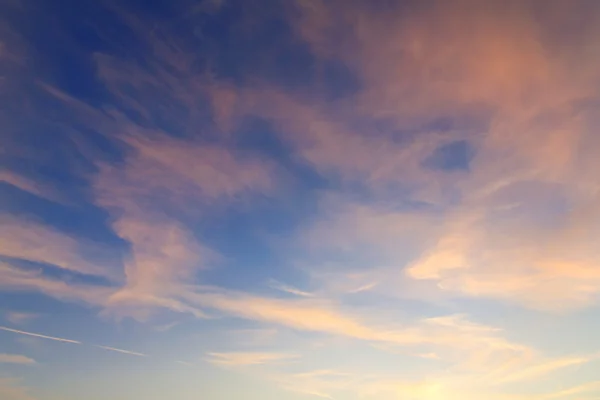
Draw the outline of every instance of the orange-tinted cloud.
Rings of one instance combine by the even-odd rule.
[[[264,112],[295,137],[297,151],[326,175],[363,184],[378,202],[356,205],[339,195],[340,203],[324,206],[324,218],[311,233],[313,242],[338,250],[367,245],[379,257],[367,266],[379,280],[394,280],[406,265],[408,278],[433,281],[442,292],[463,296],[488,297],[546,309],[570,309],[594,304],[600,291],[597,232],[600,179],[594,173],[600,166],[593,150],[600,148],[596,131],[600,75],[600,58],[597,53],[598,9],[594,4],[589,11],[578,3],[549,2],[543,11],[532,2],[481,2],[466,0],[380,8],[354,4],[350,6],[320,1],[299,2],[300,15],[295,27],[320,56],[344,59],[362,79],[362,90],[332,105],[322,101],[299,101],[280,94],[276,105]],[[457,140],[467,140],[475,153],[466,170],[459,172],[432,170],[423,163],[436,147]],[[391,196],[380,188],[397,188],[405,203],[426,202],[435,210],[399,211],[387,205],[398,205],[398,195]],[[436,132],[435,120],[452,117],[452,128]],[[571,36],[560,36],[560,30],[570,30]],[[263,91],[265,102],[274,95]],[[575,20],[586,22],[576,27]]]
[[[527,360],[532,352],[528,347],[507,341],[495,329],[471,322],[462,316],[452,316],[410,322],[403,326],[378,325],[376,321],[368,323],[339,309],[334,304],[310,299],[290,300],[253,296],[244,293],[209,291],[204,290],[183,295],[188,301],[201,307],[217,310],[238,317],[280,325],[302,331],[309,331],[373,342],[401,346],[425,346],[445,348],[462,351],[462,360],[466,360],[486,362],[493,361],[495,357],[517,356]]]

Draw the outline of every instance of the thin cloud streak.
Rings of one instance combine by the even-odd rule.
[[[67,343],[77,344],[81,345],[85,343],[78,341],[69,339],[50,336],[35,333],[13,329],[11,328],[0,326],[0,330],[13,333],[34,337]],[[114,352],[118,352],[124,354],[142,357],[148,357],[148,355],[142,353],[121,349],[107,346],[97,345],[92,345],[95,347]],[[0,355],[0,360],[2,360],[4,356],[11,356],[9,355]],[[8,360],[8,358],[5,359]]]
[[[221,353],[213,352],[208,354],[207,362],[221,366],[234,367],[238,367],[269,364],[280,364],[289,362],[299,358],[298,354],[275,353],[253,352],[233,352]]]
[[[56,341],[75,344],[82,344],[82,342],[74,340],[68,339],[49,336],[19,330],[13,329],[6,327],[0,326],[0,330],[29,336],[41,338]]]
[[[94,345],[95,347],[111,351],[120,353],[125,354],[142,357],[148,357],[148,355],[146,354],[131,351],[112,347],[99,345]]]
[[[565,369],[569,367],[578,366],[594,361],[598,356],[593,357],[580,357],[564,358],[547,361],[546,362],[531,366],[509,373],[505,376],[494,380],[494,383],[499,385],[508,383],[531,380]]]
[[[289,285],[273,280],[272,279],[269,283],[269,287],[270,287],[276,290],[302,297],[314,297],[314,294],[306,291],[301,290]]]
[[[56,191],[28,178],[9,171],[0,171],[0,183],[8,184],[21,190],[42,198],[55,202],[63,204],[69,204],[66,200],[60,197]]]

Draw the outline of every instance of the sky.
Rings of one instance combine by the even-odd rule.
[[[596,0],[145,0],[0,0],[0,397],[4,400],[218,400],[222,399],[349,400],[600,400],[600,7]]]

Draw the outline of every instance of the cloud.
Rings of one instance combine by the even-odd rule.
[[[130,134],[122,138],[130,149],[125,169],[104,164],[94,186],[98,204],[116,212],[125,212],[131,217],[140,217],[137,213],[158,212],[178,216],[190,213],[194,215],[202,210],[201,205],[223,199],[233,200],[246,193],[261,193],[270,190],[272,182],[270,167],[261,160],[251,157],[239,155],[223,147],[207,145],[193,140],[184,140],[172,138],[163,133],[155,131],[143,131],[140,127],[124,121],[122,129]]]
[[[573,395],[579,395],[583,394],[584,396],[587,394],[594,395],[600,388],[600,381],[593,381],[589,382],[552,393],[547,394],[539,397],[542,399],[551,399],[569,397]]]
[[[11,171],[0,171],[0,182],[6,183],[19,189],[30,193],[36,196],[41,197],[54,202],[65,203],[65,201],[56,191],[51,188],[47,187],[47,185],[41,184],[21,175],[19,175]]]
[[[434,381],[409,382],[395,381],[379,381],[366,385],[361,390],[362,396],[375,396],[384,394],[412,399],[441,399],[444,391],[444,385]],[[455,398],[452,394],[450,398]]]
[[[311,293],[307,292],[274,280],[269,281],[269,286],[274,289],[294,295],[302,297],[311,297],[315,296]]]
[[[356,339],[383,345],[382,350],[394,353],[397,348],[410,348],[410,352],[425,351],[417,356],[434,359],[437,364],[431,367],[430,380],[409,382],[400,378],[385,380],[375,370],[372,375],[361,369],[355,372],[333,371],[338,373],[301,376],[278,369],[260,372],[262,376],[286,389],[328,398],[349,391],[359,392],[373,396],[408,396],[415,399],[444,398],[444,393],[452,392],[455,398],[477,399],[482,397],[506,400],[528,399],[527,395],[505,395],[506,386],[511,384],[541,382],[550,374],[592,362],[596,356],[554,358],[544,358],[534,349],[505,339],[501,329],[473,322],[464,315],[457,314],[406,321],[398,326],[377,322],[388,320],[375,312],[367,313],[370,317],[369,321],[347,313],[330,303],[309,299],[272,299],[230,292],[212,293],[198,293],[188,300],[204,307],[216,309],[228,314],[248,319],[289,327],[299,331],[309,331]],[[217,356],[216,362],[234,365],[238,363],[249,367],[262,364],[262,352],[255,358],[246,353],[233,353],[236,357]]]
[[[310,370],[312,371],[287,374],[280,373],[269,376],[270,379],[278,384],[285,389],[294,392],[317,397],[330,399],[335,398],[334,394],[341,390],[349,389],[351,390],[357,386],[359,386],[363,383],[364,377],[333,370]]]
[[[81,342],[74,340],[68,339],[49,336],[33,333],[9,328],[0,326],[0,330],[34,337],[45,339],[62,342],[76,344],[82,344]]]
[[[216,253],[194,236],[193,228],[203,217],[212,216],[233,204],[245,206],[246,199],[271,193],[274,189],[275,167],[268,160],[238,149],[228,141],[218,138],[232,114],[236,99],[235,90],[226,85],[216,84],[206,74],[195,69],[193,57],[171,42],[171,37],[160,29],[147,31],[141,18],[117,6],[112,12],[127,25],[135,37],[154,51],[140,53],[141,63],[107,54],[93,54],[93,60],[97,65],[97,78],[112,99],[110,108],[98,108],[40,80],[34,88],[22,92],[34,106],[33,120],[47,122],[42,111],[50,108],[40,100],[45,99],[59,114],[51,118],[52,125],[64,128],[64,137],[74,144],[78,158],[84,158],[85,169],[69,172],[84,180],[90,180],[94,204],[109,211],[115,233],[132,245],[125,269],[126,281],[119,275],[110,277],[123,286],[104,302],[109,314],[146,319],[159,307],[203,317],[202,312],[179,301],[176,295],[182,284],[196,278],[197,273],[214,263]],[[51,264],[76,272],[106,276],[109,272],[105,265],[99,266],[79,256],[79,242],[32,222],[17,221],[8,241],[7,256]],[[5,175],[22,188],[40,194],[39,188],[15,179],[15,173]],[[94,139],[96,135],[109,151],[104,154]],[[46,158],[35,163],[45,166]],[[213,110],[217,126],[211,122]]]
[[[417,357],[419,357],[423,358],[436,360],[441,358],[435,353],[424,353],[422,354],[417,354]]]
[[[217,310],[227,314],[247,319],[280,325],[302,331],[314,332],[379,343],[402,346],[430,346],[451,349],[456,353],[450,355],[465,362],[478,363],[492,362],[496,358],[517,357],[527,361],[533,351],[526,346],[512,343],[501,337],[498,330],[472,322],[461,315],[452,315],[444,317],[408,321],[404,326],[393,326],[377,323],[376,315],[371,315],[372,323],[367,324],[357,317],[345,313],[330,302],[302,299],[287,300],[254,296],[242,293],[213,291],[185,295],[187,300],[200,306]]]
[[[397,210],[386,204],[324,204],[323,211],[324,218],[303,234],[302,240],[310,244],[313,253],[320,257],[319,263],[308,271],[318,285],[330,292],[348,291],[349,285],[363,286],[371,282],[379,282],[372,290],[397,296],[437,299],[446,296],[489,297],[542,310],[566,310],[583,307],[594,303],[600,289],[593,224],[574,216],[584,210],[569,215],[553,214],[553,209],[560,206],[560,194],[549,186],[530,183],[529,193],[505,192],[501,203],[498,196],[488,204],[466,202],[458,208],[450,209],[446,212]],[[337,253],[351,260],[346,265],[334,262],[329,270],[325,267],[329,256],[334,261]],[[588,213],[589,221],[594,220],[593,214]],[[506,209],[505,204],[514,204]]]
[[[213,364],[228,367],[238,367],[254,365],[287,363],[288,362],[298,358],[299,356],[295,354],[275,353],[245,352],[230,352],[226,353],[208,353],[208,361]]]
[[[0,330],[13,333],[44,339],[74,344],[83,344],[82,342],[74,340],[50,336],[4,327],[0,326]],[[0,362],[8,363],[31,364],[35,363],[35,361],[23,356],[7,354],[0,354]],[[114,352],[142,357],[148,357],[148,355],[141,353],[107,346],[97,345],[92,345],[95,347]]]
[[[10,400],[36,400],[28,393],[28,389],[23,386],[20,379],[2,377],[0,380],[0,394],[3,399]]]
[[[600,289],[600,276],[597,272],[593,237],[580,236],[570,239],[568,229],[560,231],[554,228],[544,230],[527,224],[525,213],[537,206],[533,203],[513,212],[495,211],[504,218],[501,223],[497,220],[485,221],[486,216],[473,215],[473,212],[460,213],[448,221],[447,232],[440,236],[437,244],[407,268],[407,274],[416,279],[435,279],[440,289],[468,295],[492,297],[523,304],[537,309],[556,310],[582,307],[594,302]],[[494,209],[486,211],[487,215],[494,213]],[[538,213],[542,206],[537,202]]]
[[[487,298],[545,311],[567,310],[594,305],[600,292],[598,229],[600,184],[596,124],[600,59],[597,52],[598,22],[586,27],[572,27],[582,14],[594,15],[597,9],[548,2],[542,10],[529,1],[479,2],[474,0],[368,3],[315,0],[293,3],[291,27],[316,56],[315,72],[337,62],[347,66],[360,85],[352,94],[332,100],[322,95],[321,82],[303,87],[301,93],[254,79],[240,88],[196,68],[206,63],[156,23],[151,30],[139,17],[115,10],[147,51],[128,59],[96,53],[97,75],[111,98],[111,109],[96,109],[46,84],[38,87],[70,116],[58,125],[71,132],[81,154],[91,164],[84,178],[89,180],[94,204],[108,211],[113,232],[130,245],[123,276],[85,257],[86,243],[37,222],[8,217],[0,222],[7,232],[0,233],[4,256],[53,265],[67,271],[110,278],[114,286],[104,287],[64,281],[7,264],[0,264],[0,287],[9,290],[37,291],[62,300],[85,302],[119,318],[130,316],[144,321],[160,308],[206,318],[207,311],[302,332],[366,342],[388,352],[407,347],[413,363],[426,362],[432,369],[414,379],[325,370],[273,375],[270,379],[291,390],[332,399],[345,390],[358,395],[420,399],[527,399],[503,392],[505,385],[538,382],[552,374],[591,362],[588,356],[547,359],[528,346],[513,342],[509,334],[460,314],[438,317],[391,316],[383,308],[413,312],[412,305],[397,302],[399,297],[435,300],[458,297]],[[290,155],[288,165],[311,169],[319,178],[318,215],[304,219],[297,246],[299,255],[285,255],[305,267],[311,280],[307,290],[273,281],[271,287],[292,295],[282,298],[200,285],[204,275],[221,258],[201,233],[202,222],[278,190],[276,163],[236,147],[244,139],[235,130],[246,115],[265,119]],[[209,353],[211,363],[228,366],[263,366],[284,362],[291,355],[265,352]],[[8,184],[47,198],[51,190],[10,172],[2,176]],[[118,155],[118,161],[98,156],[93,141],[83,138],[87,130],[99,131]],[[592,383],[539,397],[567,397],[595,389]],[[4,328],[8,332],[55,340],[78,342]],[[102,349],[140,356],[130,351],[100,345]],[[465,146],[463,156],[452,155],[460,144]],[[222,8],[216,2],[211,17]]]
[[[6,320],[16,325],[21,325],[40,317],[40,314],[27,312],[8,311],[5,316]]]
[[[108,287],[71,282],[66,282],[62,280],[45,276],[39,271],[21,269],[6,263],[0,262],[0,287],[7,291],[20,291],[39,292],[60,300],[75,302],[81,302],[96,306],[103,305],[115,289]]]
[[[249,319],[275,323],[301,330],[318,331],[359,337],[364,337],[370,335],[370,330],[352,319],[342,315],[316,302],[293,301],[247,295],[243,293],[222,293],[212,292],[191,293],[187,295],[188,300],[199,305],[212,308],[240,317]]]
[[[196,279],[198,272],[215,264],[220,257],[217,252],[203,245],[188,226],[231,202],[238,202],[248,195],[266,193],[272,189],[272,168],[258,158],[237,153],[222,146],[211,145],[192,139],[179,139],[157,130],[149,130],[124,119],[121,123],[124,134],[121,139],[128,148],[124,167],[101,163],[99,173],[94,182],[95,202],[114,216],[113,228],[116,234],[130,243],[131,254],[125,265],[126,284],[109,299],[107,312],[120,316],[132,316],[139,319],[147,319],[156,308],[166,308],[179,312],[191,313],[198,317],[204,317],[203,312],[178,300],[178,293],[185,290],[183,286]]]
[[[162,290],[168,292],[173,289],[168,285],[176,285],[190,280],[197,269],[214,258],[214,253],[198,244],[191,233],[182,226],[171,221],[145,221],[122,219],[115,223],[115,231],[123,238],[130,242],[132,247],[132,261],[126,265],[127,284],[134,290],[138,289],[152,293],[158,293]]]
[[[256,111],[277,124],[284,138],[292,143],[296,153],[330,180],[338,190],[337,203],[323,205],[323,217],[308,236],[310,245],[331,250],[362,252],[362,261],[380,281],[396,281],[405,267],[408,279],[433,282],[441,293],[452,296],[486,297],[546,310],[566,310],[595,304],[600,289],[596,226],[600,181],[588,172],[600,167],[591,149],[600,146],[595,131],[600,59],[593,50],[598,24],[574,29],[556,2],[542,12],[525,1],[507,8],[463,0],[461,6],[439,1],[420,7],[390,5],[382,8],[357,5],[342,8],[327,2],[299,2],[295,28],[319,56],[344,60],[361,77],[363,89],[335,105],[320,99],[301,100],[275,90],[254,93],[256,103],[269,105]],[[446,146],[461,142],[472,148],[473,156],[463,170],[433,169],[426,162]],[[573,37],[557,40],[557,29],[573,29]],[[572,3],[569,15],[588,14],[584,8]],[[354,201],[357,186],[369,201]],[[585,72],[579,75],[576,59],[586,65]]]
[[[331,370],[310,370],[305,372],[293,373],[274,371],[264,374],[264,378],[276,383],[287,390],[324,398],[336,398],[345,396],[352,393],[365,397],[382,398],[392,398],[399,397],[413,400],[452,399],[468,399],[473,400],[484,398],[499,400],[527,400],[569,397],[581,393],[588,393],[592,395],[598,386],[597,381],[556,390],[536,390],[528,394],[519,394],[483,380],[486,372],[481,370],[471,374],[446,369],[440,370],[432,369],[425,378],[416,376],[412,379],[407,379],[406,375],[384,374],[373,370],[355,371]],[[539,387],[539,381],[530,375],[527,380]]]
[[[125,350],[112,347],[97,345],[94,346],[100,348],[107,350],[120,353],[125,354],[142,357],[147,357],[147,355],[142,353]]]
[[[12,354],[0,354],[0,363],[18,364],[27,365],[31,365],[36,364],[36,361],[28,357],[22,355]]]
[[[117,280],[117,275],[113,269],[89,261],[83,254],[86,250],[101,251],[101,246],[81,241],[35,221],[31,219],[19,218],[5,214],[0,217],[0,223],[3,227],[0,231],[0,255],[8,257],[49,264],[67,270],[83,274],[101,276]]]
[[[520,370],[513,371],[508,373],[504,376],[494,379],[494,384],[503,384],[522,381],[530,381],[569,367],[578,366],[591,362],[598,358],[598,355],[587,357],[572,357],[549,360],[526,367]]]
[[[195,278],[195,274],[216,258],[215,253],[199,244],[183,226],[171,220],[151,222],[122,218],[114,224],[116,232],[131,243],[132,254],[131,259],[126,262],[125,271],[127,279],[126,285],[111,295],[107,302],[108,310],[119,315],[132,315],[143,320],[154,307],[163,307],[182,312],[189,312],[199,317],[204,315],[199,309],[191,307],[177,300],[178,294],[184,284]]]

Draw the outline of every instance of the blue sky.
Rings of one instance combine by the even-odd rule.
[[[475,400],[600,399],[599,295],[600,291],[600,135],[600,4],[587,1],[379,1],[272,0],[150,1],[5,1],[0,2],[0,321],[0,398],[9,400],[204,399]]]

